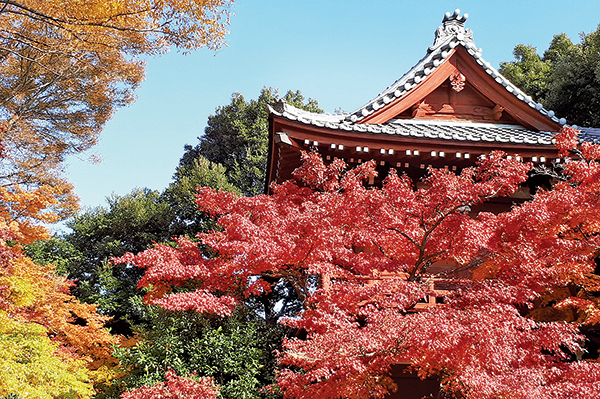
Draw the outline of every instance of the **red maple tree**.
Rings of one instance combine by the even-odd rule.
[[[168,370],[165,375],[167,381],[158,383],[152,386],[145,386],[128,391],[121,395],[121,399],[217,399],[218,389],[214,384],[213,378],[201,378],[197,380],[187,377],[183,377],[177,376],[173,370]]]
[[[201,187],[197,200],[200,209],[218,218],[219,230],[198,236],[198,242],[180,237],[177,248],[160,245],[137,255],[129,254],[120,259],[148,269],[139,286],[151,288],[147,300],[169,309],[230,314],[236,305],[252,297],[265,298],[281,282],[291,287],[303,310],[294,317],[280,320],[306,334],[284,341],[278,384],[287,398],[378,397],[395,388],[388,374],[392,364],[407,363],[422,377],[437,376],[444,392],[470,398],[595,397],[600,396],[600,368],[598,363],[575,360],[585,341],[578,327],[600,322],[597,294],[600,287],[594,261],[600,250],[600,147],[589,143],[577,148],[576,131],[566,128],[555,138],[562,155],[575,154],[565,166],[559,182],[549,191],[540,190],[532,200],[501,214],[471,212],[472,207],[495,197],[511,195],[527,178],[532,166],[497,151],[479,160],[477,167],[465,169],[458,175],[446,170],[432,170],[419,189],[408,178],[391,173],[380,188],[366,187],[362,182],[376,171],[371,161],[349,171],[340,159],[326,166],[317,154],[304,154],[304,163],[295,173],[296,181],[272,187],[272,195],[245,197]],[[539,301],[566,287],[575,288],[548,307],[559,313],[568,308],[577,318],[539,317]],[[422,306],[425,299],[437,297],[437,306]]]

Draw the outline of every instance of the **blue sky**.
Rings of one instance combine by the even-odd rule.
[[[98,153],[104,160],[99,164],[91,164],[82,157],[69,159],[67,172],[84,207],[104,205],[106,197],[112,194],[125,195],[137,186],[161,190],[169,184],[185,144],[197,145],[197,137],[202,135],[208,118],[218,106],[228,104],[234,92],[242,93],[246,99],[256,98],[263,86],[302,91],[305,96],[315,98],[326,112],[334,112],[337,108],[353,111],[374,97],[392,83],[424,56],[445,13],[457,8],[470,15],[465,25],[473,31],[476,45],[483,50],[482,57],[496,68],[500,62],[513,60],[512,51],[517,43],[531,44],[543,52],[555,34],[565,32],[576,43],[580,32],[594,31],[600,22],[600,0],[562,1],[550,0],[492,1],[312,0],[236,0],[226,46],[220,51],[203,50],[184,56],[175,51],[148,61],[146,79],[137,93],[137,101],[128,107],[118,110],[101,135],[100,144],[89,153]]]

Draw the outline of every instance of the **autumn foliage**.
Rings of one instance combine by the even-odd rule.
[[[531,201],[516,206],[509,212],[472,214],[471,208],[495,197],[511,195],[527,178],[532,166],[497,151],[481,158],[477,167],[465,169],[458,175],[445,170],[432,170],[418,190],[408,178],[391,173],[380,188],[367,188],[362,182],[376,171],[370,162],[348,171],[340,159],[326,166],[316,154],[304,154],[304,164],[294,173],[297,181],[271,187],[273,194],[247,198],[206,188],[200,189],[197,200],[200,209],[218,218],[219,230],[198,236],[199,242],[179,238],[177,248],[160,245],[136,255],[129,254],[120,259],[147,268],[139,287],[149,287],[148,301],[170,309],[182,309],[226,315],[250,297],[268,296],[275,283],[283,280],[292,286],[304,310],[294,318],[281,321],[306,335],[286,340],[279,358],[281,366],[278,383],[287,398],[378,397],[396,388],[388,376],[392,364],[407,363],[422,377],[436,376],[445,392],[471,398],[510,398],[598,397],[600,393],[600,368],[597,363],[577,360],[577,355],[585,352],[581,324],[598,324],[598,294],[600,287],[594,261],[600,250],[600,180],[599,147],[586,143],[578,150],[576,132],[566,127],[557,138],[557,146],[570,157],[552,191],[540,190]],[[559,299],[546,306],[561,314],[560,310],[570,306],[578,320],[538,316],[542,299],[553,295]],[[425,305],[435,298],[436,306]]]
[[[9,190],[0,186],[0,348],[0,394],[17,393],[23,397],[52,398],[69,394],[84,398],[95,394],[94,384],[111,380],[110,359],[111,344],[118,343],[103,326],[106,318],[97,314],[94,306],[81,303],[69,294],[72,283],[54,274],[51,266],[40,266],[24,255],[21,245],[48,237],[47,231],[36,223],[41,221],[50,222],[56,219],[57,215],[47,211],[48,206],[57,201],[50,188],[42,186],[35,191]]]
[[[134,101],[134,91],[144,79],[145,62],[140,57],[165,53],[172,46],[187,52],[204,46],[215,50],[223,45],[228,23],[230,0],[137,0],[133,1],[111,0],[76,1],[52,0],[0,0],[0,184],[6,188],[10,185],[31,186],[41,184],[56,188],[55,196],[61,201],[54,206],[69,212],[74,208],[75,199],[72,188],[63,175],[63,162],[67,156],[84,152],[96,143],[101,130],[117,109]]]

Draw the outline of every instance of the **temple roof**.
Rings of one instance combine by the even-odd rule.
[[[581,131],[580,138],[580,140],[600,144],[600,128],[581,128],[574,126],[576,128]]]
[[[504,143],[508,142],[538,145],[551,145],[551,136],[566,123],[564,118],[558,119],[551,110],[546,109],[510,82],[481,57],[481,49],[476,48],[471,30],[464,27],[468,14],[460,15],[460,10],[446,14],[435,33],[434,43],[427,49],[427,54],[409,71],[373,99],[353,112],[337,114],[317,114],[301,110],[281,101],[269,108],[272,114],[305,124],[336,130],[465,141],[480,141]],[[406,113],[413,109],[445,81],[452,80],[452,74],[459,75],[463,85],[467,83],[471,85],[471,92],[489,102],[487,112],[491,113],[497,109],[508,116],[501,119],[484,121],[480,120],[444,120],[444,118],[412,117]],[[397,115],[396,109],[406,114]]]
[[[526,161],[546,165],[563,162],[553,144],[553,137],[567,121],[557,117],[511,83],[481,57],[481,50],[476,48],[471,30],[464,27],[467,16],[457,11],[445,14],[441,26],[436,30],[434,42],[427,50],[426,55],[409,71],[373,99],[352,113],[320,114],[301,110],[281,100],[269,107],[269,152],[267,182],[282,182],[292,177],[293,170],[299,165],[301,151],[318,150],[325,160],[342,159],[352,165],[368,160],[374,160],[383,177],[392,167],[414,179],[420,179],[429,167],[450,169],[456,171],[472,166],[478,158],[496,149],[515,155]],[[600,129],[582,128],[580,139],[600,143]]]
[[[567,121],[563,118],[559,119],[555,116],[553,111],[545,109],[542,104],[535,101],[505,78],[488,62],[481,57],[482,50],[475,46],[472,30],[464,27],[468,14],[460,15],[458,8],[453,14],[445,13],[442,24],[436,31],[433,45],[429,47],[425,56],[405,74],[372,100],[348,115],[348,119],[353,122],[358,122],[396,99],[404,96],[415,88],[445,62],[457,47],[462,46],[476,61],[498,84],[500,88],[545,116],[562,125]]]
[[[519,125],[484,123],[461,121],[422,120],[412,119],[393,119],[383,124],[363,124],[350,122],[347,114],[319,114],[301,110],[280,100],[269,109],[272,114],[307,125],[341,131],[394,135],[468,142],[512,143],[538,145],[552,145],[552,137],[556,132],[539,132],[527,129]]]

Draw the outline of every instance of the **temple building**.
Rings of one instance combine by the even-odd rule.
[[[481,56],[482,51],[475,46],[472,31],[464,27],[468,16],[457,11],[443,16],[442,26],[437,28],[433,44],[428,48],[424,57],[416,65],[377,96],[354,112],[337,114],[321,114],[308,112],[281,101],[270,107],[269,126],[269,153],[267,169],[267,183],[281,183],[292,178],[292,173],[300,164],[302,151],[317,150],[325,160],[342,159],[351,167],[373,159],[377,165],[378,176],[367,183],[378,186],[392,168],[407,175],[417,182],[426,175],[429,168],[446,168],[458,172],[467,167],[473,166],[479,157],[484,157],[494,150],[500,150],[538,166],[552,167],[563,162],[553,144],[553,136],[568,122],[535,101],[505,78]],[[392,378],[399,384],[398,392],[390,394],[389,398],[417,399],[423,397],[436,397],[440,382],[434,378],[421,381],[413,374],[406,372],[407,364],[397,364],[392,369]],[[528,200],[537,186],[544,185],[543,177],[534,177],[510,198],[498,199],[486,205],[486,210],[499,211],[508,210],[513,203]],[[600,129],[580,128],[583,140],[600,141]],[[435,297],[431,297],[426,305],[435,306]]]
[[[376,160],[379,178],[368,183],[377,185],[392,168],[411,177],[416,182],[426,174],[429,167],[440,168],[445,167],[458,172],[463,168],[474,165],[477,159],[493,150],[502,150],[538,165],[551,166],[562,161],[552,143],[552,137],[566,122],[512,84],[482,58],[480,49],[475,46],[472,31],[464,27],[468,16],[457,11],[445,14],[441,26],[436,29],[434,42],[427,50],[425,55],[415,66],[376,97],[352,113],[332,114],[318,114],[301,110],[281,101],[270,107],[269,155],[267,170],[267,183],[275,182],[280,183],[291,178],[292,171],[299,166],[301,151],[317,150],[326,161],[341,158],[351,167],[369,160]],[[530,197],[531,187],[525,186],[513,196],[524,200]],[[582,129],[584,134],[594,139],[600,136],[600,129]]]

